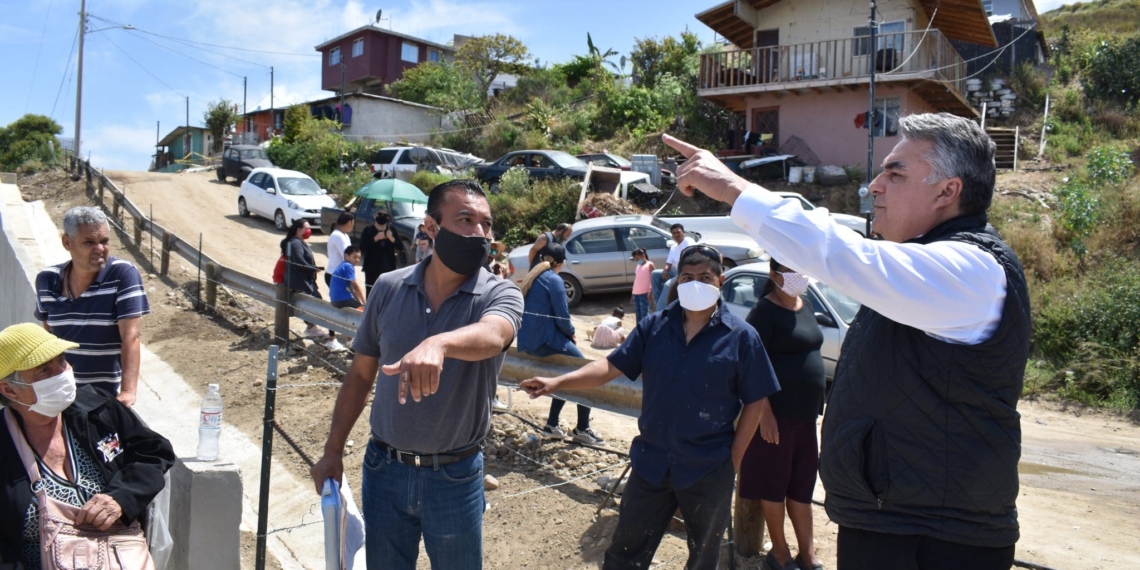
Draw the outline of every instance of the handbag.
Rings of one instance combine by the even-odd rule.
[[[145,536],[137,520],[129,526],[117,520],[108,530],[102,531],[93,528],[73,524],[81,509],[56,500],[49,497],[44,486],[36,491],[39,518],[41,563],[42,570],[155,570]],[[4,410],[5,420],[10,434],[33,488],[37,486],[41,478],[34,453],[10,410]]]

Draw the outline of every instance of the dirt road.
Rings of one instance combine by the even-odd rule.
[[[1020,402],[1023,433],[1018,558],[1056,569],[1140,568],[1137,530],[1140,526],[1140,426],[1133,420],[1048,403]],[[616,520],[616,511],[609,508],[596,517],[593,512],[601,498],[591,472],[615,465],[622,458],[557,442],[528,440],[535,430],[509,416],[497,416],[489,442],[499,450],[488,459],[487,472],[499,478],[502,488],[489,492],[485,534],[487,568],[596,568]],[[257,383],[264,377],[268,324],[234,315],[202,316],[192,311],[172,286],[195,277],[188,273],[168,279],[147,279],[154,313],[144,322],[144,342],[200,390],[209,382],[222,382],[227,400],[227,418],[257,438],[264,392]],[[206,174],[113,173],[132,199],[144,210],[153,202],[157,220],[182,236],[204,232],[206,250],[219,261],[255,275],[268,275],[277,254],[279,234],[268,220],[238,218],[236,211],[237,187],[217,184]],[[282,381],[296,386],[278,396],[278,418],[309,456],[320,455],[336,390],[335,383],[345,362],[316,353],[294,357],[283,363]],[[33,180],[25,190],[26,199],[44,199],[57,223],[65,207],[87,202],[78,191],[52,183],[37,189]],[[595,411],[594,424],[615,449],[626,450],[637,429],[635,419]],[[822,509],[816,509],[816,545],[827,567],[834,568],[835,525],[829,523]],[[683,568],[685,545],[683,535],[668,534],[658,553],[656,568]],[[351,434],[357,444],[346,460],[347,474],[358,489],[360,452],[367,435],[367,421],[360,421]],[[533,422],[545,419],[548,400],[526,401],[514,394],[515,412]],[[623,295],[597,298],[578,307],[585,319],[600,319]],[[302,478],[308,471],[302,459],[282,444],[276,452],[291,458],[290,466]],[[759,568],[759,558],[740,560],[740,568]],[[323,256],[323,236],[315,234],[314,250]],[[115,254],[130,258],[128,248],[117,242]],[[270,520],[274,528],[298,522]],[[574,414],[568,411],[562,420],[565,428]],[[822,487],[817,485],[816,499],[824,499]]]

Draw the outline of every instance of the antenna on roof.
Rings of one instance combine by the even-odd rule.
[[[376,27],[380,27],[380,24],[382,20],[382,9],[378,9],[376,13],[375,19],[375,23]],[[389,22],[389,28],[391,31],[392,25],[391,18],[388,18]]]

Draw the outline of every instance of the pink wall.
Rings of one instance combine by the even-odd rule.
[[[797,96],[786,92],[779,99],[772,93],[748,98],[746,119],[751,127],[753,109],[779,107],[780,145],[784,144],[792,136],[797,136],[808,144],[824,165],[865,164],[867,159],[867,129],[854,127],[855,116],[868,110],[868,90],[864,87],[856,91],[809,93]],[[900,115],[927,112],[933,110],[919,96],[902,87],[876,85],[876,97],[900,97]],[[874,154],[877,167],[900,139],[899,136],[875,138]]]

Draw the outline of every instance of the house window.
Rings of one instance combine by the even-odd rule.
[[[878,49],[894,49],[899,54],[904,51],[905,43],[903,34],[906,30],[904,21],[880,23],[876,36],[875,42]],[[854,27],[854,42],[853,51],[855,56],[867,56],[870,51],[870,27],[866,26]]]
[[[993,0],[983,0],[982,3],[984,9],[987,16],[993,16]]]
[[[899,97],[875,98],[874,109],[874,117],[871,122],[874,137],[889,137],[898,135],[899,111],[900,104]]]
[[[363,38],[359,38],[354,40],[352,46],[352,57],[358,57],[363,55],[364,49],[364,42]]]
[[[440,60],[440,52],[436,50],[432,50],[428,52],[428,57],[429,61],[438,63]]]
[[[338,65],[341,61],[341,51],[339,47],[330,50],[329,55],[329,65],[331,66]]]
[[[419,47],[415,44],[407,42],[402,42],[401,59],[406,62],[413,63],[419,63]]]

